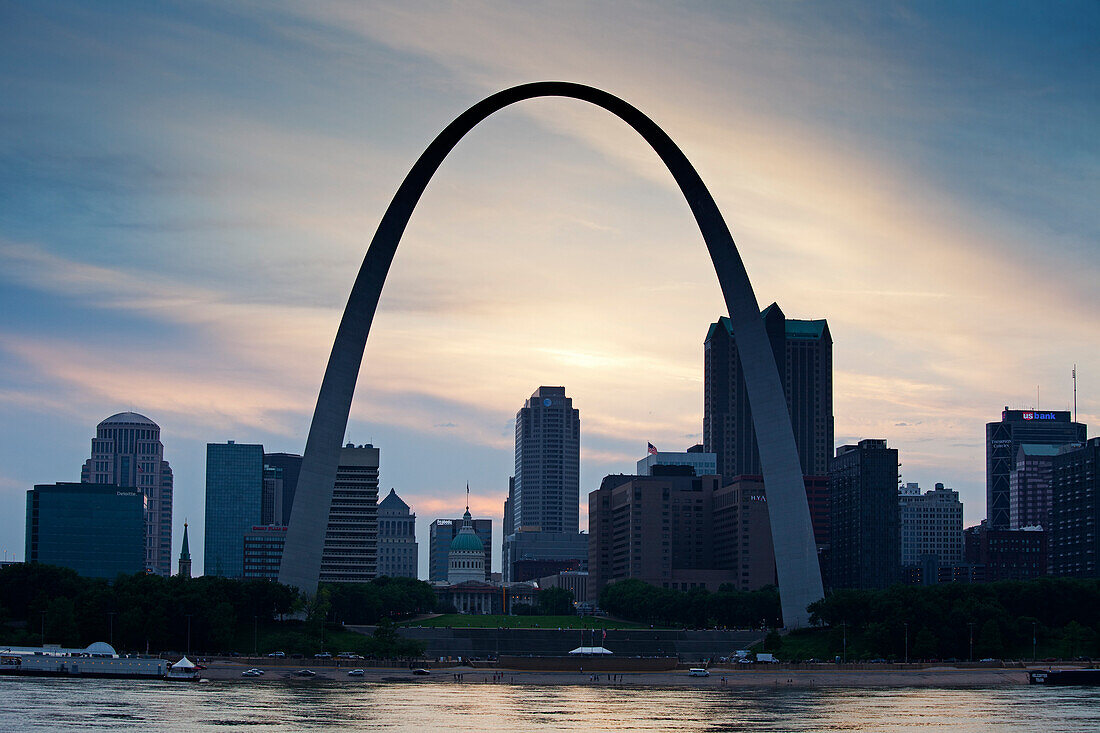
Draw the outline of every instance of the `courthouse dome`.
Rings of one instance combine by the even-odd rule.
[[[467,552],[484,553],[484,547],[482,542],[470,527],[463,527],[451,543],[450,548],[451,552]]]

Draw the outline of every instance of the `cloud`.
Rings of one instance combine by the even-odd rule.
[[[226,425],[302,440],[343,305],[372,232],[399,182],[430,138],[469,103],[506,85],[548,77],[584,81],[622,95],[663,125],[700,170],[728,219],[762,305],[776,299],[790,317],[828,317],[833,337],[837,435],[888,438],[902,450],[907,473],[963,477],[972,502],[981,501],[981,427],[1004,404],[1028,404],[1038,383],[1053,405],[1068,401],[1067,364],[1100,361],[1096,244],[1095,173],[1094,109],[1076,70],[1056,68],[1063,43],[1016,66],[984,67],[1026,37],[975,36],[974,18],[875,9],[855,16],[825,4],[790,12],[774,6],[503,5],[492,3],[380,5],[320,2],[238,10],[230,28],[221,13],[198,7],[180,15],[145,9],[109,23],[93,8],[42,23],[28,10],[6,48],[21,72],[2,75],[13,101],[0,123],[10,142],[0,176],[14,196],[0,205],[0,280],[43,297],[0,314],[0,348],[6,356],[0,407],[63,414],[136,401],[169,415],[196,439]],[[630,470],[644,440],[673,445],[697,440],[702,411],[702,340],[708,323],[723,311],[722,298],[690,213],[652,150],[604,111],[566,100],[535,100],[494,116],[461,142],[425,192],[392,266],[367,348],[352,418],[390,435],[443,440],[450,457],[482,449],[497,458],[511,450],[515,411],[538,384],[565,384],[581,413],[586,482],[605,470]],[[386,469],[409,490],[428,484],[421,465]],[[1081,418],[1097,422],[1100,408],[1082,380]],[[84,331],[45,305],[62,304],[93,324]]]

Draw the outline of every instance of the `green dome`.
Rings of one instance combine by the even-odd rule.
[[[470,527],[463,527],[451,543],[450,548],[450,552],[459,551],[482,553],[484,552],[484,547],[482,542],[473,531]]]

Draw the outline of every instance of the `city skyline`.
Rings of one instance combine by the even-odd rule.
[[[981,24],[978,11],[871,10],[854,17],[829,5],[804,8],[679,9],[631,17],[628,5],[573,10],[585,29],[534,8],[471,6],[464,12],[385,7],[364,16],[338,5],[233,16],[204,8],[173,14],[138,8],[124,15],[87,7],[50,17],[31,8],[4,8],[0,74],[18,103],[4,120],[3,185],[17,193],[0,205],[0,505],[18,510],[32,485],[78,480],[90,428],[107,415],[132,409],[157,421],[175,477],[173,560],[189,520],[193,557],[202,558],[203,449],[229,439],[301,454],[319,378],[353,272],[393,188],[438,127],[484,94],[516,82],[558,77],[603,87],[652,114],[694,161],[725,213],[762,303],[779,301],[795,315],[828,319],[834,339],[836,445],[881,437],[899,449],[904,480],[959,489],[969,526],[985,516],[984,428],[1004,407],[1064,410],[1070,405],[1069,366],[1079,364],[1079,422],[1100,421],[1100,395],[1088,382],[1099,355],[1096,278],[1096,99],[1087,89],[1090,51],[1048,46],[1052,38],[1086,38],[1096,9],[1007,10],[996,24]],[[585,415],[579,503],[607,473],[630,472],[649,442],[677,452],[701,440],[703,335],[722,310],[720,293],[685,209],[653,156],[596,112],[557,99],[508,114],[461,145],[426,195],[382,301],[346,438],[382,448],[381,491],[395,487],[421,519],[420,544],[432,518],[460,516],[466,479],[474,488],[473,514],[499,519],[511,469],[514,403],[540,384],[563,384]],[[0,520],[0,547],[21,555],[22,516]],[[540,27],[522,48],[505,40],[512,30]],[[243,68],[247,82],[233,74],[207,81],[216,66]],[[272,90],[242,96],[258,79],[272,81]]]

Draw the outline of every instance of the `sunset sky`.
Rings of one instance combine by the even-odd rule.
[[[1100,416],[1100,4],[1080,3],[533,3],[21,3],[0,1],[0,555],[23,558],[25,492],[36,483],[77,480],[98,421],[129,408],[157,421],[175,477],[175,553],[187,519],[196,572],[202,569],[205,443],[232,440],[301,453],[332,337],[366,245],[397,186],[424,147],[450,120],[487,94],[518,83],[556,78],[598,86],[629,101],[660,124],[693,162],[726,216],[762,306],[777,300],[789,318],[827,318],[834,340],[836,443],[883,437],[900,450],[903,480],[959,489],[968,525],[985,517],[984,425],[1007,406],[1070,409],[1072,363],[1079,365],[1078,419],[1094,427]],[[443,164],[418,207],[395,260],[368,343],[347,438],[381,447],[381,495],[393,486],[417,513],[424,575],[428,523],[461,513],[469,480],[474,514],[495,518],[494,565],[499,566],[499,520],[513,462],[514,413],[539,385],[564,385],[581,414],[581,497],[609,473],[631,473],[649,441],[667,451],[701,441],[703,338],[724,303],[689,208],[652,151],[617,118],[579,101],[543,98],[507,109],[478,126]]]

